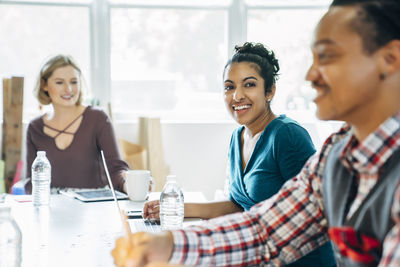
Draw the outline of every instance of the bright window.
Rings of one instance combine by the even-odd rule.
[[[289,8],[259,9],[250,9],[248,12],[248,40],[262,43],[266,45],[274,51],[280,63],[280,76],[277,85],[277,89],[273,104],[273,109],[278,113],[288,113],[299,118],[304,119],[303,114],[307,113],[307,117],[314,116],[314,105],[312,101],[314,93],[310,86],[310,83],[305,81],[306,73],[312,62],[312,57],[310,47],[314,29],[318,21],[327,8],[320,8],[303,8],[293,9]],[[296,112],[290,113],[295,110]]]
[[[101,100],[101,106],[111,102],[115,119],[136,119],[138,115],[159,116],[163,119],[182,120],[231,120],[222,100],[222,71],[232,47],[245,41],[262,42],[275,51],[281,65],[281,74],[273,106],[276,113],[289,113],[294,110],[300,115],[303,111],[313,115],[312,91],[303,78],[311,62],[310,42],[316,23],[326,10],[330,0],[167,0],[57,0],[53,1],[37,0],[20,1],[16,0],[1,0],[0,5],[0,46],[0,76],[19,75],[25,76],[24,109],[24,119],[29,120],[39,113],[37,100],[33,97],[32,92],[39,68],[47,57],[60,53],[72,55],[82,67],[86,81],[93,97]]]
[[[90,75],[89,9],[86,7],[33,5],[11,4],[1,4],[0,9],[0,50],[0,76],[21,75],[25,77],[24,82],[24,119],[29,120],[33,117],[39,115],[38,102],[33,95],[33,90],[35,82],[41,66],[48,57],[61,53],[72,55],[80,65],[88,83]]]
[[[112,8],[111,13],[111,77],[113,114],[153,114],[165,118],[180,119],[193,118],[193,113],[205,115],[216,110],[223,110],[222,95],[222,70],[227,58],[227,11],[218,9],[155,8]]]

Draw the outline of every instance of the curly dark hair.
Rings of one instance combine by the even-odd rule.
[[[367,54],[371,54],[394,39],[400,40],[400,0],[335,0],[331,3],[330,7],[341,6],[353,6],[359,9],[357,15],[352,21],[350,27],[355,32],[360,36],[363,42],[363,48]]]
[[[264,45],[260,43],[255,43],[247,42],[240,46],[235,46],[235,54],[229,59],[224,68],[224,74],[227,67],[233,63],[246,62],[253,63],[257,65],[257,70],[262,78],[264,79],[264,87],[265,95],[270,93],[277,80],[279,75],[278,73],[280,69],[278,61],[275,56],[274,52],[267,49]]]

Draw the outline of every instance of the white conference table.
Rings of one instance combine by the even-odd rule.
[[[126,233],[114,201],[93,202],[87,203],[62,195],[52,195],[50,207],[33,208],[32,202],[18,202],[14,196],[8,195],[5,201],[12,206],[11,213],[22,231],[22,267],[46,267],[50,266],[93,267],[114,266],[111,251],[115,245],[115,240]],[[207,200],[201,192],[184,192],[186,202],[203,202]],[[133,210],[142,209],[144,202],[135,202],[127,200],[119,201],[121,209]],[[153,192],[149,199],[154,199],[158,194]]]

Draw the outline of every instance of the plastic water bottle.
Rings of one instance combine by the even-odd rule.
[[[32,190],[33,206],[48,206],[50,201],[50,194],[51,172],[51,166],[49,161],[46,157],[46,151],[38,151],[37,156],[32,165]]]
[[[22,239],[22,235],[20,229],[15,221],[11,215],[11,208],[8,206],[0,205],[0,267],[17,267],[21,266],[21,255]]]
[[[167,230],[178,229],[182,227],[184,216],[184,197],[182,191],[176,181],[176,175],[169,175],[167,178],[167,182],[160,196],[160,215],[161,227],[163,230]]]

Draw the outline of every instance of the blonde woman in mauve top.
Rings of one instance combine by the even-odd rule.
[[[70,56],[57,55],[46,62],[41,69],[35,90],[35,95],[42,105],[52,105],[52,111],[31,121],[28,127],[26,143],[27,147],[26,168],[26,177],[31,179],[31,166],[36,156],[36,152],[41,150],[46,151],[46,155],[52,165],[52,173],[51,188],[97,188],[107,186],[107,181],[101,159],[100,150],[104,151],[105,156],[113,184],[117,190],[126,192],[125,187],[125,171],[130,168],[121,158],[112,124],[108,116],[101,110],[88,106],[82,105],[82,74],[80,69]],[[31,183],[29,182],[26,187],[27,191],[31,192]]]

